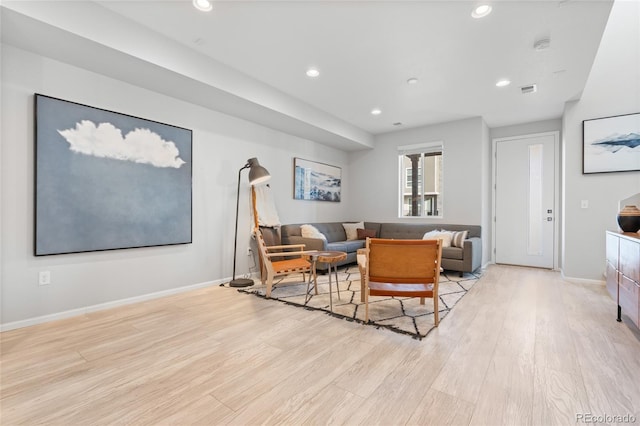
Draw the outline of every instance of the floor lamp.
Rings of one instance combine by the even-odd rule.
[[[261,166],[256,158],[250,158],[244,166],[239,169],[238,176],[237,198],[235,222],[234,252],[233,273],[233,277],[229,284],[232,287],[246,287],[254,285],[254,281],[252,279],[236,278],[236,268],[237,246],[238,225],[239,203],[240,190],[241,172],[245,169],[249,168],[249,181],[250,185],[253,185],[265,182],[271,178],[270,174],[265,168]]]

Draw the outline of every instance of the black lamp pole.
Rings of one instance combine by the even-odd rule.
[[[229,284],[232,287],[246,287],[254,285],[254,281],[252,279],[236,278],[237,239],[238,229],[239,204],[241,173],[243,169],[250,169],[249,176],[250,185],[253,185],[264,182],[270,179],[270,174],[264,167],[260,166],[258,160],[255,158],[250,158],[247,162],[238,172],[237,199],[236,207],[235,224],[234,251],[233,273],[233,277]]]

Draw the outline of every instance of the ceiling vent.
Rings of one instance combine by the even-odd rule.
[[[548,38],[543,38],[535,41],[533,46],[536,51],[542,51],[548,49],[550,46],[550,39]]]
[[[532,85],[522,86],[521,89],[521,93],[524,94],[535,93],[537,90],[537,85],[535,84],[530,84]]]

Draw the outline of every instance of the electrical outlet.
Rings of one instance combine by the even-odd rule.
[[[252,254],[252,250],[249,246],[249,248],[247,248],[247,256],[251,256]]]
[[[39,274],[38,282],[40,286],[52,284],[51,283],[51,275],[50,271],[40,271]]]

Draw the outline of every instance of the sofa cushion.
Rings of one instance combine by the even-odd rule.
[[[279,233],[277,228],[271,227],[259,227],[266,245],[267,246],[274,246],[281,245],[281,241]]]
[[[451,259],[455,259],[462,260],[463,258],[463,250],[462,248],[454,247],[444,247],[442,250],[442,257],[444,258]]]
[[[331,243],[332,242],[345,241],[347,238],[342,223],[314,223],[313,225],[322,233],[326,236],[327,242]]]
[[[368,237],[369,238],[376,238],[377,234],[377,231],[373,229],[357,229],[357,239],[360,240],[364,240]]]
[[[336,251],[340,251],[350,253],[355,252],[359,249],[365,246],[365,240],[354,240],[352,241],[345,241],[329,243],[327,245],[327,250]]]
[[[445,229],[448,231],[468,231],[467,239],[468,238],[476,237],[481,238],[481,226],[475,225],[432,224],[396,223],[384,223],[378,224],[381,228],[377,235],[381,238],[406,239],[421,239],[424,234],[429,231],[439,229]],[[371,223],[365,222],[365,228],[370,228]]]
[[[327,240],[324,234],[321,233],[315,226],[307,224],[304,224],[300,226],[301,232],[301,236],[305,238],[315,238]]]
[[[344,223],[342,224],[344,229],[345,229],[346,237],[347,240],[356,240],[358,239],[357,234],[357,229],[364,229],[364,222],[358,222],[356,223]]]
[[[445,231],[434,230],[425,233],[421,239],[440,239],[442,242],[442,247],[445,248],[451,246],[452,237],[452,233]]]
[[[432,230],[438,229],[438,225],[424,224],[394,223],[383,223],[381,226],[379,236],[380,238],[403,239],[422,239],[425,233]]]
[[[464,240],[467,239],[468,231],[464,230],[466,231],[451,231],[452,235],[451,244],[451,246],[461,248],[464,246]]]
[[[372,230],[376,231],[376,235],[379,236],[380,234],[381,223],[368,222],[364,222],[364,228],[367,230]]]

